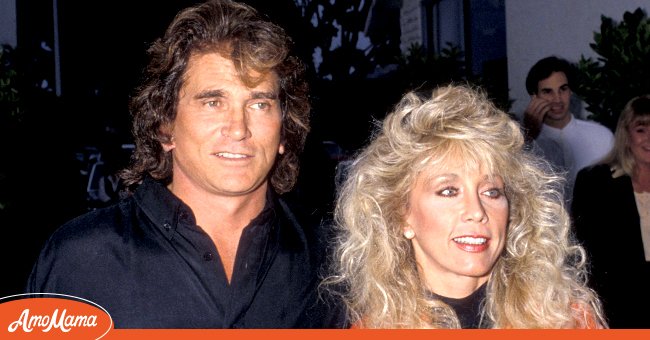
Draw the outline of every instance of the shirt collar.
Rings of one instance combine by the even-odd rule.
[[[194,216],[190,208],[178,198],[161,183],[148,176],[147,176],[136,190],[134,197],[136,202],[148,217],[162,232],[168,239],[171,239],[180,221],[186,219],[194,220]]]
[[[137,203],[147,216],[162,232],[170,240],[180,224],[191,225],[195,225],[196,221],[193,213],[190,207],[183,202],[168,189],[165,185],[149,176],[147,176],[136,190],[134,198]],[[270,186],[266,194],[266,203],[261,213],[251,221],[247,229],[257,229],[263,226],[273,225],[276,224],[267,222],[275,220],[277,216],[276,207],[278,207],[277,198]]]

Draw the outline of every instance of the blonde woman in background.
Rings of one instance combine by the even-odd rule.
[[[614,149],[602,164],[586,168],[579,172],[577,177],[572,208],[577,237],[583,242],[591,260],[592,284],[601,297],[606,315],[612,328],[650,328],[650,312],[642,312],[650,302],[650,94],[630,99],[619,117],[616,129]]]
[[[497,109],[480,91],[464,86],[449,86],[435,90],[429,98],[408,92],[385,119],[382,128],[354,162],[339,194],[335,215],[339,236],[334,264],[337,274],[324,280],[325,285],[340,294],[347,305],[349,322],[355,327],[367,328],[606,328],[599,300],[586,285],[585,256],[583,249],[571,241],[569,216],[562,204],[562,179],[548,170],[547,164],[523,150],[524,140],[519,125],[505,113]]]

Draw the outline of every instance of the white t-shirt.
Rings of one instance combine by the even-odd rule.
[[[602,160],[610,151],[613,147],[614,143],[614,135],[609,129],[593,121],[582,120],[576,118],[571,115],[571,120],[564,128],[559,129],[543,124],[540,134],[536,140],[537,146],[541,148],[546,158],[555,166],[559,169],[566,171],[567,186],[565,194],[568,202],[571,202],[573,187],[578,171],[588,166],[594,165]]]

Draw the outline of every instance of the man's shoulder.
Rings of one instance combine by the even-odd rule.
[[[597,122],[588,120],[574,119],[574,124],[572,129],[567,135],[570,141],[570,143],[580,148],[583,153],[582,157],[587,161],[584,165],[592,164],[602,159],[611,150],[614,145],[614,134],[606,127]]]
[[[282,215],[291,222],[294,227],[300,230],[307,229],[311,229],[318,224],[314,216],[311,216],[307,210],[293,197],[285,194],[285,195],[278,196],[276,202]]]
[[[87,241],[95,243],[102,240],[115,237],[119,237],[120,231],[123,227],[125,222],[132,218],[128,216],[133,205],[131,197],[106,207],[90,211],[74,218],[65,223],[56,230],[50,238],[50,242],[61,244],[66,242],[67,244]]]
[[[613,137],[612,131],[603,125],[595,121],[591,120],[579,119],[575,119],[576,128],[581,131],[585,131],[593,134],[604,135]]]
[[[284,196],[278,200],[285,224],[283,228],[284,236],[288,238],[284,240],[297,238],[302,242],[306,242],[306,246],[313,251],[319,254],[326,248],[328,239],[330,239],[328,224],[325,218],[318,216],[311,215],[299,204],[290,198]]]

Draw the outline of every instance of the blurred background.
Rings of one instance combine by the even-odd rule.
[[[545,0],[245,0],[285,28],[294,39],[296,52],[306,63],[313,96],[312,127],[304,154],[299,184],[292,194],[301,203],[304,211],[316,221],[326,219],[331,211],[337,181],[343,177],[345,162],[367,142],[375,126],[408,89],[424,90],[450,82],[467,82],[484,88],[497,105],[517,118],[528,103],[524,82],[528,69],[541,58],[551,55],[562,56],[583,69],[607,66],[607,59],[593,46],[596,33],[601,32],[604,16],[626,25],[647,25],[648,0]],[[77,215],[113,203],[117,197],[115,172],[127,165],[132,147],[128,102],[147,62],[146,48],[161,35],[178,10],[201,1],[179,0],[82,1],[78,0],[0,0],[0,141],[3,151],[0,163],[0,247],[3,273],[0,285],[0,296],[20,293],[41,246],[55,228]],[[578,114],[586,117],[597,111],[594,103],[578,101]],[[647,67],[647,45],[640,44],[643,67]],[[625,19],[623,14],[640,9],[636,17]],[[617,108],[607,108],[602,111],[615,116]],[[632,66],[636,76],[645,74]]]

